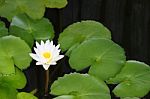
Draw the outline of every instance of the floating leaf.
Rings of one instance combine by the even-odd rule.
[[[21,69],[25,69],[30,65],[31,59],[29,55],[29,54],[31,51],[31,49],[29,47],[24,41],[17,37],[11,36],[6,36],[1,38],[0,39],[0,73],[3,74],[10,74],[15,73],[14,65]]]
[[[50,23],[48,19],[43,18],[39,20],[35,20],[31,19],[25,15],[17,15],[19,16],[15,16],[12,20],[11,26],[10,29],[10,34],[21,37],[24,40],[31,46],[33,45],[34,39],[38,41],[40,40],[44,40],[51,39],[54,37],[54,32],[52,24]]]
[[[61,95],[63,96],[59,96],[53,99],[77,99],[75,96],[71,95]]]
[[[0,99],[17,99],[17,93],[16,89],[13,88],[8,85],[0,84]]]
[[[28,14],[31,18],[35,19],[39,19],[43,17],[45,10],[44,2],[41,0],[6,0],[2,2],[1,1],[0,11],[0,15],[9,19],[10,21],[12,18],[12,17],[20,13],[24,13]]]
[[[126,97],[124,98],[120,98],[123,99],[141,99],[137,97]]]
[[[8,29],[6,28],[4,23],[2,22],[0,22],[0,37],[8,35]]]
[[[4,4],[5,2],[5,0],[0,0],[0,6]]]
[[[34,19],[41,19],[44,15],[45,10],[45,6],[43,0],[16,0],[16,3],[17,1],[19,8],[20,6],[21,11],[25,13],[29,16]]]
[[[5,17],[9,20],[10,20],[15,16],[19,14],[25,13],[26,14],[33,19],[41,19],[44,15],[45,11],[45,7],[52,8],[62,8],[66,6],[67,4],[67,0],[0,0],[0,16]]]
[[[58,95],[72,95],[72,96],[61,96],[61,98],[60,97],[57,99],[63,99],[62,97],[66,97],[70,99],[73,99],[73,97],[74,95],[74,99],[110,99],[111,98],[109,92],[109,90],[107,86],[103,81],[99,80],[94,77],[87,74],[82,74],[75,73],[66,75],[65,76],[60,78],[52,84],[51,90],[51,94]]]
[[[66,6],[67,4],[67,0],[44,0],[45,2],[46,7],[53,8],[62,8]]]
[[[27,31],[22,29],[15,26],[12,26],[11,25],[9,34],[19,37],[26,41],[26,42],[31,48],[33,46],[34,42],[34,40],[33,36],[29,33],[27,33]]]
[[[136,61],[127,61],[125,65],[121,71],[115,78],[112,78],[107,82],[112,83],[121,83],[118,86],[117,85],[113,91],[115,94],[116,95],[120,97],[142,97],[146,95],[150,90],[150,67],[147,65],[143,63]]]
[[[65,53],[67,56],[70,56],[71,53],[73,49],[74,49],[81,44],[78,43],[74,45]]]
[[[21,92],[17,94],[17,99],[39,99],[36,97],[32,94],[24,92]]]
[[[3,0],[3,2],[1,2],[0,7],[0,16],[8,18],[10,21],[11,19],[11,18],[19,13],[20,11],[19,12],[20,8],[19,10],[17,6],[16,0]],[[6,2],[7,2],[7,3],[6,4]]]
[[[15,68],[15,74],[7,75],[9,76],[4,76],[0,77],[0,83],[4,83],[3,84],[5,83],[10,86],[15,88],[20,89],[24,88],[26,84],[26,78],[23,72],[17,68]]]
[[[77,44],[82,42],[87,39],[92,38],[98,37],[99,38],[104,38],[111,39],[111,34],[109,30],[102,25],[102,24],[95,21],[91,21],[87,20],[89,21],[84,21],[75,23],[67,27],[60,35],[59,40],[59,44],[62,46],[60,46],[63,51],[65,51],[69,49],[73,46]]]
[[[93,75],[101,79],[106,80],[111,77],[115,76],[116,72],[117,74],[123,66],[125,62],[125,56],[124,51],[121,47],[110,40],[106,39],[89,39],[84,42],[79,46],[75,49],[73,50],[70,56],[69,62],[72,68],[78,70],[76,71],[81,70],[89,66],[91,66],[89,72],[89,74]]]

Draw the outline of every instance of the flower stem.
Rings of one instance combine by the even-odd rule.
[[[49,92],[48,91],[49,79],[49,70],[46,70],[45,79],[45,96],[48,96]]]

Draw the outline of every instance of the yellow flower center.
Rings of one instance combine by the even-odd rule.
[[[50,52],[44,52],[43,55],[43,57],[47,59],[51,59],[52,56]]]

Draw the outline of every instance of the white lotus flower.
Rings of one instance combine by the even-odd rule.
[[[57,46],[53,45],[53,41],[49,42],[51,41],[48,40],[44,43],[42,40],[40,45],[37,41],[36,44],[36,46],[37,48],[34,47],[35,53],[37,54],[31,53],[30,54],[30,55],[33,59],[37,61],[36,65],[43,65],[43,67],[45,70],[49,70],[47,69],[51,66],[49,65],[54,65],[58,64],[55,62],[57,61],[64,57],[64,55],[60,55],[60,51],[62,50],[59,49],[60,45],[58,44]]]

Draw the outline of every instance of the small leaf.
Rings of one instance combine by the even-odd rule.
[[[21,92],[17,94],[17,99],[39,99],[33,95],[29,93],[23,92]]]
[[[24,40],[30,45],[31,48],[33,45],[34,40],[41,41],[39,40],[43,40],[52,39],[54,36],[54,32],[53,27],[51,23],[50,21],[49,23],[49,20],[45,18],[43,18],[39,20],[35,20],[31,19],[25,15],[17,15],[19,16],[15,16],[12,20],[12,22],[10,28],[10,34],[21,37]]]
[[[75,23],[69,26],[60,34],[59,39],[59,43],[62,50],[64,51],[68,50],[73,46],[79,43],[79,44],[83,42],[85,40],[91,38],[104,38],[111,39],[111,34],[109,30],[102,25],[102,24],[95,21],[93,21],[87,20],[89,21],[84,21]]]
[[[4,23],[2,22],[0,22],[0,37],[8,35],[8,29],[6,28]]]
[[[116,95],[120,97],[142,97],[146,95],[150,90],[150,67],[147,65],[143,63],[136,61],[127,61],[125,65],[119,74],[117,74],[115,78],[112,78],[107,82],[112,83],[120,83],[118,86],[117,85],[113,91],[115,94]]]
[[[19,89],[21,89],[25,87],[27,80],[26,82],[26,78],[23,72],[17,68],[15,68],[15,74],[7,75],[9,76],[4,76],[0,77],[0,83],[4,84],[5,82],[8,86],[9,85],[12,87]]]
[[[44,0],[45,2],[46,7],[51,8],[62,8],[66,6],[67,4],[67,0]]]
[[[70,95],[61,95],[63,96],[59,96],[55,98],[52,99],[78,99],[74,97],[76,96]]]
[[[0,84],[0,99],[17,99],[17,93],[16,89],[13,88],[8,85]]]
[[[125,55],[124,51],[121,47],[110,40],[106,39],[89,39],[84,42],[79,46],[75,49],[73,50],[70,56],[69,62],[72,68],[77,70],[78,71],[83,69],[89,66],[91,66],[89,72],[89,74],[93,75],[99,78],[100,79],[106,80],[111,77],[113,77],[120,71],[123,66],[125,62]]]
[[[29,66],[32,59],[31,58],[29,55],[30,52],[31,54],[31,49],[29,47],[24,41],[17,37],[11,36],[5,36],[1,38],[0,39],[0,73],[3,74],[10,74],[15,73],[14,65],[18,67],[20,69],[25,69]]]
[[[60,78],[52,84],[51,90],[51,94],[57,95],[71,95],[73,96],[68,96],[69,99],[72,99],[74,95],[74,99],[109,99],[111,98],[109,92],[109,90],[106,84],[102,81],[95,78],[94,77],[87,74],[82,74],[74,73],[72,74],[65,75],[65,76]],[[61,96],[63,97],[65,96]]]

